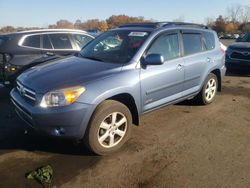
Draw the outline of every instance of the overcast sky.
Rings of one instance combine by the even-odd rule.
[[[32,0],[0,0],[0,28],[7,25],[29,27],[33,26],[40,27],[46,27],[50,24],[52,24],[61,19],[66,19],[73,22],[77,19],[85,20],[90,19],[97,18],[102,20],[107,18],[112,15],[125,14],[131,16],[142,16],[147,19],[152,19],[160,21],[171,21],[177,18],[184,18],[185,21],[190,22],[204,23],[206,17],[210,17],[215,18],[219,15],[226,15],[227,7],[239,4],[246,5],[250,5],[250,0],[175,0],[119,0],[53,0],[42,0],[38,1]]]

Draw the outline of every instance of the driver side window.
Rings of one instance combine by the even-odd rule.
[[[162,35],[156,39],[150,48],[147,53],[147,55],[152,54],[159,54],[163,56],[165,61],[173,59],[180,57],[180,49],[179,45],[178,34],[164,34]]]

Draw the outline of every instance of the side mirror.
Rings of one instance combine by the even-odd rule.
[[[151,54],[147,55],[144,61],[144,64],[147,65],[162,65],[164,62],[164,57],[162,55],[158,54]]]

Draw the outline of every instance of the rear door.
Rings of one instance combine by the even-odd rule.
[[[25,66],[29,64],[33,61],[42,57],[41,46],[41,35],[39,34],[31,34],[23,36],[18,42],[17,41],[19,48],[18,46],[18,51],[10,51],[10,55],[13,57],[10,62],[11,64],[21,66]]]
[[[79,50],[74,49],[73,45],[68,33],[50,33],[52,34],[47,34],[49,40],[52,46],[52,49],[44,49],[45,54],[52,55],[56,55],[65,56],[73,54],[77,52]],[[44,39],[46,39],[47,37]],[[45,41],[44,42],[45,44]]]
[[[184,97],[185,96],[195,93],[199,90],[202,83],[203,78],[206,73],[207,63],[212,60],[207,57],[207,55],[203,40],[203,36],[201,32],[199,32],[191,30],[183,30],[182,32],[183,48],[184,63],[185,75],[183,93]]]

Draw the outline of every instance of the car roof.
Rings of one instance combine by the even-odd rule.
[[[74,33],[79,33],[89,35],[91,36],[91,34],[87,33],[88,32],[82,30],[68,29],[40,29],[38,30],[30,30],[20,31],[8,33],[2,34],[0,36],[7,36],[22,35],[28,35],[32,34],[47,33],[59,32]]]

